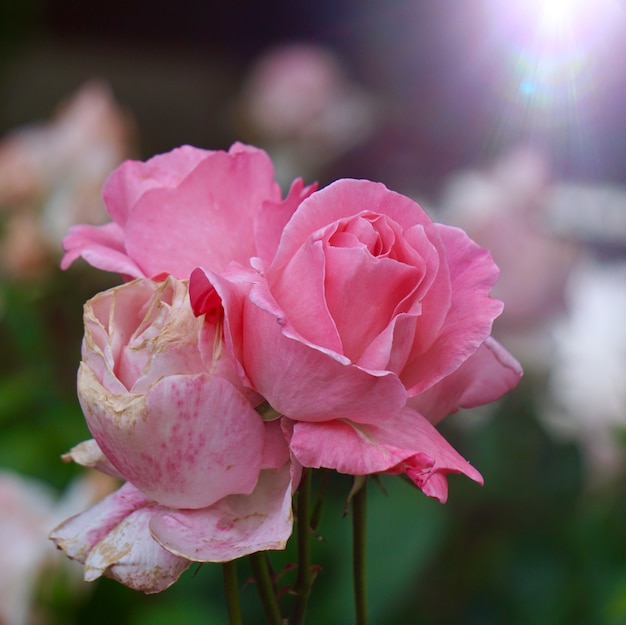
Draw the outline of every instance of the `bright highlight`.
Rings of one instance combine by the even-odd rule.
[[[513,100],[527,108],[535,110],[550,110],[558,116],[565,110],[576,117],[585,99],[585,106],[593,105],[603,90],[599,84],[611,79],[610,75],[614,64],[606,61],[612,58],[616,36],[622,35],[626,24],[626,6],[619,0],[513,0],[506,4],[496,0],[487,0],[493,31],[505,56],[510,58],[506,90]]]

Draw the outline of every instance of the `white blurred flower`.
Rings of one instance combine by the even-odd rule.
[[[626,261],[603,263],[589,259],[580,265],[568,284],[567,299],[570,314],[555,329],[555,351],[553,369],[550,379],[550,388],[555,407],[547,416],[548,424],[559,434],[579,442],[588,462],[592,480],[600,482],[622,468],[625,460],[624,447],[618,439],[618,432],[626,429],[626,296]]]
[[[94,473],[73,483],[59,501],[54,492],[46,483],[6,470],[0,470],[0,624],[5,625],[26,625],[32,622],[34,594],[38,584],[42,582],[41,573],[65,568],[78,582],[82,577],[82,567],[66,559],[48,538],[49,532],[62,520],[83,510],[109,492],[114,486],[110,478]]]

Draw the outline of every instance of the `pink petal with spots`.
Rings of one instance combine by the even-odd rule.
[[[154,515],[162,510],[159,505],[136,509],[122,521],[102,540],[92,549],[84,563],[84,581],[92,581],[103,575],[110,577],[134,590],[142,591],[149,594],[161,592],[173,584],[190,565],[189,561],[173,554],[159,545],[150,535],[149,524]]]
[[[130,484],[126,484],[88,510],[67,520],[52,531],[50,535],[51,540],[71,558],[85,565],[85,581],[92,581],[103,575],[113,578],[130,588],[148,593],[160,592],[176,581],[182,572],[188,568],[190,562],[165,550],[152,539],[148,527],[149,518],[157,511],[162,511],[161,507],[152,502]]]
[[[151,498],[163,505],[188,508],[203,508],[230,494],[252,492],[259,476],[264,438],[263,421],[243,395],[226,380],[206,374],[171,376],[157,381],[145,395],[130,394],[114,395],[105,390],[88,367],[80,365],[78,383],[81,405],[92,434],[111,463],[124,477]]]
[[[179,556],[195,561],[225,562],[259,551],[283,549],[291,535],[293,520],[291,505],[293,491],[297,485],[294,480],[293,469],[289,462],[280,469],[263,471],[254,492],[249,495],[232,495],[205,509],[193,510],[164,511],[153,517],[149,525],[154,537],[164,548]]]
[[[69,557],[83,563],[94,546],[134,510],[151,503],[147,497],[130,484],[124,484],[122,487],[95,505],[84,512],[68,519],[51,532],[50,537]]]

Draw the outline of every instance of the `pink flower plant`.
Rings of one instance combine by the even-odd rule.
[[[296,180],[283,201],[268,156],[261,150],[236,143],[227,153],[184,147],[142,163],[128,161],[110,176],[103,193],[112,222],[101,227],[75,226],[65,240],[64,268],[80,256],[96,267],[138,279],[96,296],[85,306],[85,336],[78,378],[79,399],[94,440],[70,452],[70,459],[122,477],[127,483],[97,507],[64,523],[52,537],[70,556],[84,563],[87,580],[105,573],[134,588],[156,593],[174,582],[191,561],[225,562],[259,551],[284,548],[292,530],[291,497],[297,487],[299,544],[309,539],[310,469],[324,468],[359,477],[381,473],[406,474],[426,495],[447,501],[447,474],[460,473],[482,483],[481,474],[456,452],[435,427],[447,414],[497,399],[517,383],[522,373],[517,361],[491,337],[492,325],[503,305],[489,296],[499,272],[490,255],[459,229],[434,223],[416,202],[366,180],[340,180],[319,191]],[[306,549],[299,563],[295,625],[302,623],[312,581]],[[283,622],[270,604],[268,622]],[[260,593],[271,605],[272,588]],[[259,585],[269,576],[254,573]]]
[[[218,274],[203,268],[192,273],[190,289],[193,305],[198,315],[212,308],[215,289],[224,303],[226,342],[239,364],[243,381],[265,398],[278,414],[284,415],[292,451],[304,467],[323,467],[358,476],[382,472],[405,473],[428,495],[445,502],[447,495],[446,473],[463,473],[480,482],[480,473],[456,453],[434,427],[446,414],[495,400],[517,383],[522,371],[516,361],[489,335],[494,318],[502,311],[502,304],[488,296],[499,273],[488,252],[474,244],[461,230],[434,223],[414,201],[368,181],[340,180],[304,199],[284,230],[275,256],[269,264],[253,258],[252,268]]]

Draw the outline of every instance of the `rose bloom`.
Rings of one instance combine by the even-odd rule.
[[[129,277],[151,277],[164,273],[186,280],[195,267],[201,266],[221,272],[234,261],[246,265],[251,256],[271,258],[283,228],[300,201],[312,191],[314,187],[304,187],[300,178],[294,182],[286,199],[282,201],[280,188],[274,177],[274,170],[268,155],[260,149],[236,143],[227,151],[212,151],[186,146],[152,158],[145,162],[127,161],[111,174],[103,190],[106,207],[113,221],[102,226],[77,225],[72,228],[64,241],[65,254],[61,267],[66,268],[80,256],[99,269],[116,272]]]
[[[447,497],[446,473],[459,472],[481,481],[480,474],[452,449],[434,427],[448,413],[494,400],[514,386],[522,373],[517,362],[490,337],[492,324],[503,306],[488,295],[499,273],[488,252],[476,245],[460,230],[434,223],[416,203],[373,182],[341,180],[318,192],[297,180],[283,201],[266,153],[237,143],[227,152],[211,152],[187,146],[142,163],[127,162],[111,175],[103,194],[113,222],[98,228],[77,225],[65,239],[64,268],[80,256],[96,267],[132,277],[155,276],[164,272],[180,278],[191,277],[191,297],[196,314],[224,315],[225,349],[233,360],[237,376],[281,415],[292,453],[304,466],[333,468],[354,475],[382,472],[406,473],[428,494],[442,501]]]
[[[192,561],[225,561],[263,549],[283,548],[291,532],[292,467],[286,442],[278,423],[265,424],[254,408],[261,398],[242,387],[222,343],[222,312],[215,308],[207,318],[194,317],[189,301],[186,283],[170,276],[160,283],[142,278],[99,294],[85,304],[83,356],[78,375],[78,397],[94,440],[71,451],[69,458],[126,480],[127,484],[92,509],[67,521],[54,531],[51,538],[71,557],[84,563],[87,581],[106,574],[133,588],[155,593],[172,584]]]
[[[304,467],[327,467],[356,476],[381,472],[405,473],[427,494],[445,502],[447,495],[446,473],[463,473],[480,482],[480,474],[452,449],[434,427],[447,413],[493,401],[516,384],[522,372],[517,362],[490,335],[493,321],[503,306],[488,295],[499,273],[488,252],[472,242],[462,230],[434,223],[413,200],[388,190],[384,185],[362,180],[340,180],[304,199],[285,228],[271,263],[255,258],[252,269],[237,269],[219,274],[204,267],[193,272],[190,285],[192,304],[199,315],[213,308],[217,293],[224,304],[226,341],[248,385],[263,396],[278,413],[288,418],[285,427],[293,454]]]

